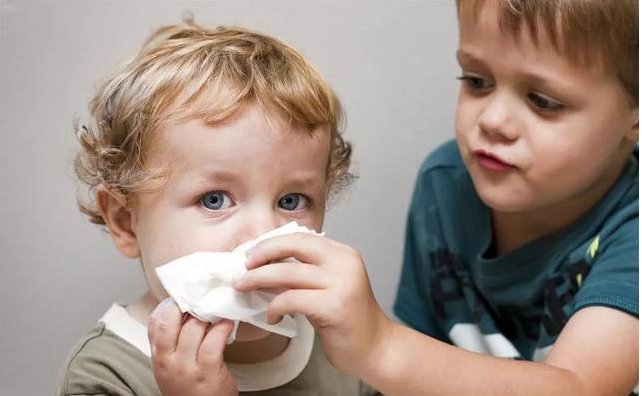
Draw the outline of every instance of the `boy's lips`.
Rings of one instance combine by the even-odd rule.
[[[507,162],[500,157],[490,152],[483,150],[476,150],[473,152],[477,161],[481,167],[490,170],[497,172],[507,172],[517,168],[516,166]]]

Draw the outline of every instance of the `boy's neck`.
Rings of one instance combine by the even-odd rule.
[[[628,156],[620,166],[614,167],[614,171],[607,175],[600,181],[594,184],[593,188],[574,198],[562,203],[527,212],[502,212],[492,209],[493,233],[493,256],[499,256],[505,254],[541,237],[555,233],[574,223],[593,208],[606,194],[616,182],[625,166]]]
[[[243,342],[238,341],[226,346],[224,353],[224,361],[228,363],[247,364],[258,363],[272,359],[280,355],[286,350],[289,343],[289,338],[273,333],[259,340]]]
[[[255,341],[237,342],[226,346],[224,354],[224,360],[229,363],[246,364],[257,363],[275,358],[281,354],[286,350],[289,343],[289,338],[280,335],[272,333],[266,337]],[[146,327],[147,327],[150,315],[158,304],[150,293],[147,293],[126,307],[127,312],[135,319]]]
[[[492,216],[493,221],[494,255],[497,256],[505,254],[541,237],[552,234],[561,230],[572,224],[589,211],[598,202],[602,195],[589,199],[575,200],[564,205],[559,205],[555,207],[549,207],[530,212],[503,212],[493,211]]]
[[[493,210],[492,214],[493,226],[493,241],[490,256],[495,257],[508,253],[524,245],[545,235],[547,235],[565,227],[567,221],[552,222],[539,218],[535,214],[523,213],[498,212]]]

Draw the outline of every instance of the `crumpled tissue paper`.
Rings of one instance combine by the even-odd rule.
[[[318,235],[323,235],[291,221],[290,223],[261,235],[236,247],[232,252],[196,252],[182,257],[156,268],[156,272],[162,285],[177,304],[182,312],[187,312],[201,320],[215,323],[224,318],[234,321],[234,328],[227,340],[228,345],[235,340],[239,322],[246,322],[265,330],[292,338],[297,334],[296,320],[287,314],[279,323],[272,325],[266,322],[267,306],[276,295],[262,291],[253,291],[246,293],[237,292],[232,286],[232,282],[235,277],[246,272],[245,264],[247,251],[260,242],[270,237],[300,232]]]

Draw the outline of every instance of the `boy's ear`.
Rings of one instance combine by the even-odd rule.
[[[108,190],[103,187],[99,187],[95,193],[97,207],[110,233],[113,242],[119,251],[128,258],[136,258],[140,257],[140,251],[136,235],[132,227],[132,215],[126,204],[125,198],[118,194]]]

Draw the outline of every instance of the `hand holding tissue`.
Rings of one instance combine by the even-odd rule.
[[[228,339],[228,344],[234,341],[239,322],[246,322],[262,329],[288,337],[294,337],[297,333],[296,321],[287,314],[282,321],[273,325],[267,323],[266,314],[268,305],[276,295],[268,292],[254,291],[243,293],[236,291],[232,286],[232,282],[236,276],[247,272],[245,265],[247,251],[262,241],[271,237],[299,232],[311,234],[324,235],[292,222],[270,231],[240,245],[230,252],[196,252],[177,259],[157,268],[156,272],[161,283],[170,296],[174,299],[182,312],[187,312],[201,320],[215,323],[223,318],[234,321],[235,326]]]

